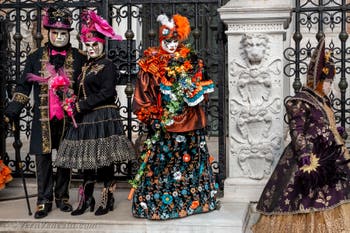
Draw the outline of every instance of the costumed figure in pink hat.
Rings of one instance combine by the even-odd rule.
[[[330,100],[327,96],[330,92],[335,73],[335,67],[330,53],[325,53],[325,41],[323,37],[314,51],[308,68],[306,85],[293,97],[288,98],[285,104],[291,138],[291,142],[285,149],[275,169],[265,187],[257,205],[257,211],[262,215],[252,229],[254,233],[317,233],[323,232],[334,233],[344,233],[350,230],[350,183],[349,154],[342,137],[343,131],[342,127],[337,127]]]
[[[74,215],[81,215],[87,210],[94,211],[95,207],[95,200],[93,194],[95,181],[102,181],[104,185],[97,208],[94,215],[103,215],[114,209],[114,201],[113,193],[115,189],[114,174],[114,163],[135,159],[135,153],[132,145],[124,133],[122,121],[120,116],[119,109],[115,103],[117,95],[116,90],[116,86],[118,79],[116,68],[112,61],[106,58],[105,49],[106,37],[116,40],[122,40],[121,36],[115,34],[114,30],[107,22],[93,11],[85,11],[82,15],[82,20],[81,39],[87,49],[88,60],[84,65],[77,84],[77,99],[75,103],[75,115],[77,127],[72,126],[68,130],[63,141],[60,146],[55,163],[57,167],[72,168],[79,169],[83,174],[83,183],[79,190],[80,200],[78,206],[71,214]]]
[[[141,166],[135,178],[131,181],[132,188],[128,198],[132,200],[132,212],[135,217],[157,220],[164,220],[178,218],[211,211],[217,209],[217,203],[216,199],[217,187],[211,166],[212,158],[209,154],[205,137],[205,128],[207,124],[206,116],[203,107],[203,103],[208,100],[207,95],[214,91],[214,84],[206,75],[204,65],[190,45],[183,44],[190,34],[190,24],[186,17],[176,14],[170,19],[165,15],[160,15],[157,20],[162,24],[159,31],[159,38],[160,46],[146,49],[139,63],[140,70],[138,76],[133,103],[133,109],[139,120],[147,125],[149,130],[148,138],[145,142],[141,155]]]
[[[38,188],[37,207],[34,218],[42,218],[48,215],[52,208],[53,197],[55,197],[56,206],[62,211],[67,212],[72,211],[72,206],[68,203],[71,172],[69,168],[57,168],[56,177],[54,181],[52,161],[52,150],[57,149],[63,136],[68,124],[72,118],[64,110],[62,106],[65,100],[73,93],[72,89],[77,78],[81,72],[81,68],[86,60],[86,56],[77,49],[72,47],[70,43],[70,35],[72,20],[71,14],[67,9],[59,8],[48,8],[43,18],[43,27],[48,30],[48,42],[43,46],[33,51],[28,55],[22,77],[18,78],[14,95],[12,100],[6,109],[5,114],[8,118],[13,119],[18,118],[22,110],[30,100],[30,94],[33,88],[33,118],[31,131],[30,148],[29,153],[35,155],[36,163],[36,172]]]

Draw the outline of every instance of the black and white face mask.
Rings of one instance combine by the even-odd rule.
[[[66,46],[69,42],[70,38],[69,31],[64,29],[50,29],[49,32],[49,39],[51,44],[56,47],[62,47]]]
[[[169,53],[171,53],[171,54],[175,52],[179,44],[179,43],[177,39],[168,39],[170,40],[165,39],[161,41],[161,46],[163,50]]]
[[[98,57],[103,53],[104,47],[103,43],[101,42],[93,41],[91,42],[85,42],[85,44],[87,52],[89,58],[94,58]]]

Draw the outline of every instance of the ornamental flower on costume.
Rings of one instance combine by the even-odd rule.
[[[5,184],[9,182],[13,179],[11,175],[11,170],[4,164],[2,160],[0,160],[0,190],[1,190],[5,188]]]
[[[50,121],[54,117],[60,120],[64,118],[64,111],[66,111],[68,116],[71,116],[74,126],[77,127],[73,114],[74,103],[75,101],[75,96],[70,90],[71,83],[69,78],[61,68],[57,72],[52,64],[47,63],[46,67],[50,75],[47,77],[42,77],[31,73],[27,74],[26,78],[30,81],[41,83],[47,83],[49,88],[49,115]],[[64,109],[63,106],[65,103],[66,107]]]
[[[173,197],[169,194],[164,194],[162,197],[162,201],[163,203],[168,205],[172,203],[173,199]]]
[[[204,94],[210,93],[214,91],[214,85],[211,80],[207,81],[203,81],[203,64],[201,60],[197,59],[197,56],[189,45],[185,45],[169,59],[168,64],[165,68],[165,74],[161,78],[160,89],[163,95],[163,99],[166,103],[163,109],[163,113],[161,120],[163,124],[169,126],[173,124],[174,122],[173,118],[182,113],[183,109],[187,106],[192,107],[197,105],[204,100]]]

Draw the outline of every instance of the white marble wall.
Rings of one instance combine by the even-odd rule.
[[[285,43],[286,30],[290,21],[291,3],[287,1],[265,0],[232,0],[219,10],[222,19],[228,26],[226,33],[228,37],[229,105],[229,138],[227,154],[229,158],[228,166],[228,177],[225,182],[225,199],[234,201],[243,202],[257,201],[264,186],[275,164],[283,149],[283,103],[284,95],[283,54]]]

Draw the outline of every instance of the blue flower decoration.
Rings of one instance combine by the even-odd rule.
[[[185,142],[186,140],[185,136],[181,135],[177,135],[176,137],[176,141],[179,142]]]
[[[155,193],[154,196],[155,199],[159,199],[160,197],[159,193]]]
[[[173,197],[172,196],[168,194],[164,194],[162,197],[162,202],[167,205],[171,204],[173,200]]]
[[[163,145],[163,150],[165,153],[169,152],[169,147],[167,145]]]
[[[185,189],[181,191],[182,196],[183,195],[187,195],[188,193],[186,189]]]

